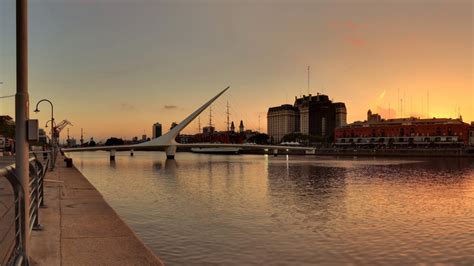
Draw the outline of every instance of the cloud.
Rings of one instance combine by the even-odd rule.
[[[164,105],[163,109],[167,109],[167,110],[171,109],[175,109],[179,108],[175,105]]]
[[[360,38],[356,37],[347,37],[346,40],[346,42],[352,46],[359,47],[365,46],[366,45],[366,41]]]
[[[340,31],[350,31],[352,32],[357,31],[365,27],[364,26],[362,23],[360,23],[348,20],[341,20],[339,21],[330,21],[328,24],[329,27],[333,29],[336,29]]]
[[[366,46],[367,42],[359,36],[364,33],[362,31],[365,27],[365,25],[360,23],[349,20],[340,20],[338,21],[329,21],[328,27],[341,35],[345,43],[355,47],[361,47]]]
[[[137,108],[133,105],[126,103],[121,103],[120,106],[120,110],[125,111],[135,111],[136,109]]]
[[[384,98],[386,91],[385,90],[379,95],[379,99],[382,100]]]

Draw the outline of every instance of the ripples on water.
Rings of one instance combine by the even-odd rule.
[[[169,265],[212,264],[281,264],[289,265],[354,263],[358,264],[381,263],[389,264],[412,263],[451,263],[472,265],[474,261],[474,164],[472,159],[356,159],[348,158],[332,159],[315,157],[291,156],[270,157],[257,155],[223,156],[179,153],[174,161],[167,160],[162,152],[135,152],[134,158],[119,152],[115,162],[109,162],[107,152],[72,153],[75,164],[102,194],[112,206],[149,246]]]

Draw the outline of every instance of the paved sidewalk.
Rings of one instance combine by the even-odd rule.
[[[53,172],[48,171],[45,177],[45,203],[48,207],[40,210],[40,224],[45,228],[41,231],[33,231],[31,238],[31,264],[37,265],[163,265],[159,258],[153,254],[105,201],[100,194],[76,168],[66,168],[62,156],[57,161],[57,166]]]

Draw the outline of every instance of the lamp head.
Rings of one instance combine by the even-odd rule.
[[[37,108],[33,111],[36,113],[40,112],[41,111]]]

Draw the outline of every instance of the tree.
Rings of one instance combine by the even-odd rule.
[[[247,141],[251,143],[262,144],[268,144],[269,138],[269,136],[267,134],[259,133],[253,136],[249,137]]]
[[[314,143],[320,143],[324,142],[324,138],[320,136],[309,135],[300,133],[291,133],[286,135],[282,138],[282,142],[295,142],[307,144]]]
[[[116,137],[112,137],[108,139],[107,138],[105,145],[106,146],[111,146],[124,145],[124,143],[123,139],[115,138]]]
[[[6,120],[4,119],[0,119],[0,135],[1,135],[7,138],[15,138],[15,125],[14,123],[10,123]]]

